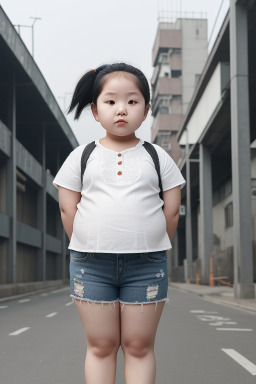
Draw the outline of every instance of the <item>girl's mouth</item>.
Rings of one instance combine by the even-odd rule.
[[[121,119],[116,122],[118,125],[123,125],[127,123],[125,120],[121,120]]]

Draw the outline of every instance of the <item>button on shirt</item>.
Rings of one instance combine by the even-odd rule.
[[[74,219],[72,235],[68,249],[84,252],[115,253],[133,253],[157,251],[170,249],[172,246],[166,230],[166,220],[162,209],[163,201],[159,195],[158,175],[152,158],[143,146],[144,142],[141,138],[136,146],[119,152],[106,148],[96,139],[96,145],[87,162],[82,185],[80,177],[81,173],[81,157],[86,144],[81,145],[72,151],[63,164],[53,181],[55,187],[61,186],[74,191],[81,192],[81,200],[77,205],[77,211]],[[184,186],[186,182],[176,164],[166,151],[157,145],[153,144],[158,153],[163,191],[174,188],[179,185]]]

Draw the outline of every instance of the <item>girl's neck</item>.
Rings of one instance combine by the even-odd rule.
[[[124,150],[137,145],[140,140],[140,139],[135,136],[135,135],[127,137],[119,137],[106,135],[105,137],[100,139],[99,142],[106,147],[110,149],[112,149],[118,151]]]

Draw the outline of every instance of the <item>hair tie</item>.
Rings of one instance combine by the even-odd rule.
[[[93,69],[94,72],[96,72],[96,69]]]

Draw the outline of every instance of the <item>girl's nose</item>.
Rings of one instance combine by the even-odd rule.
[[[125,107],[126,106],[120,105],[117,107],[117,115],[126,115],[127,113],[127,111]]]

